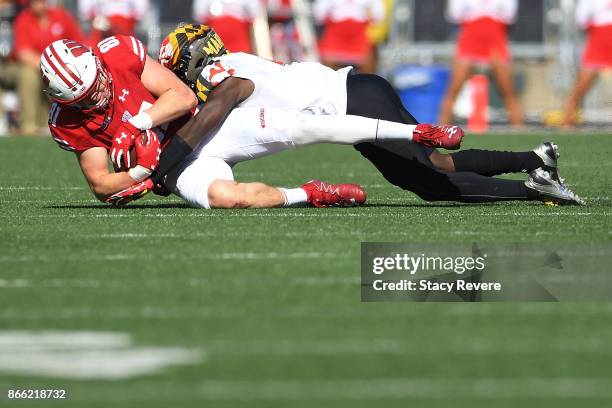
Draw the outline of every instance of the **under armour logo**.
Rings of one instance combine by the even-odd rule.
[[[127,89],[123,89],[122,91],[122,95],[117,98],[122,102],[125,102],[126,100],[127,95],[129,95],[129,91]]]
[[[121,144],[123,140],[128,138],[128,135],[124,132],[122,132],[120,136],[116,138],[116,140],[117,144]]]
[[[453,127],[448,128],[445,130],[448,134],[448,138],[451,139],[456,133],[457,135],[458,130],[457,126],[453,126]]]
[[[330,184],[322,183],[318,186],[320,191],[333,194],[339,194],[339,187]]]

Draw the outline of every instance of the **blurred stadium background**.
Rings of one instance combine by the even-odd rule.
[[[372,60],[372,66],[364,69],[375,71],[391,80],[410,109],[420,121],[431,121],[437,117],[440,100],[446,88],[453,58],[458,28],[445,17],[446,0],[370,0],[385,4],[387,18],[368,33],[378,46]],[[563,101],[573,85],[580,63],[585,34],[575,22],[576,0],[520,0],[516,22],[509,28],[515,86],[525,111],[526,123],[532,126],[559,125]],[[315,60],[319,57],[315,36],[320,38],[323,28],[313,16],[313,0],[294,1],[268,0],[260,4],[255,0],[250,0],[250,9],[257,9],[252,20],[252,52],[287,62],[291,60]],[[136,22],[135,33],[148,47],[150,55],[154,55],[165,34],[179,23],[203,18],[194,14],[193,1],[152,0],[148,1],[136,0],[142,11],[131,11]],[[612,123],[612,75],[608,72],[600,76],[598,83],[588,94],[584,104],[583,123],[593,130],[607,130]],[[4,72],[15,63],[13,22],[16,14],[30,2],[26,0],[0,0],[0,57]],[[0,76],[2,113],[0,120],[0,134],[19,133],[19,108],[33,101],[20,101],[16,83]],[[105,6],[122,1],[50,0],[50,4],[64,7],[77,18],[86,36],[95,38],[93,27],[107,24],[94,14]],[[494,127],[508,125],[503,104],[495,87],[490,85],[488,116]],[[468,118],[472,110],[473,83],[468,82],[455,104],[454,115],[460,123]],[[209,16],[220,13],[230,1],[204,1]],[[224,20],[211,21],[214,28],[223,31]],[[294,22],[300,35],[290,34]],[[23,134],[36,133],[30,129],[20,129]],[[38,131],[44,133],[44,127],[39,127]]]

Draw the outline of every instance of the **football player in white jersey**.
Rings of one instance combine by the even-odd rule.
[[[151,180],[155,183],[163,182],[167,174],[166,184],[181,196],[181,174],[198,173],[196,163],[206,157],[221,157],[228,165],[292,147],[323,142],[351,144],[376,166],[388,181],[429,201],[444,200],[467,202],[485,202],[507,200],[544,200],[567,204],[578,204],[582,201],[564,185],[557,172],[557,147],[551,143],[545,143],[530,152],[508,152],[468,150],[449,155],[439,153],[434,147],[457,149],[464,133],[457,127],[420,124],[405,110],[398,96],[387,81],[375,75],[349,75],[349,70],[334,71],[319,64],[309,63],[279,64],[244,53],[229,54],[213,30],[204,26],[187,25],[176,29],[164,40],[160,53],[160,62],[169,68],[196,93],[202,105],[201,111],[180,130],[162,154],[159,168]],[[500,179],[492,176],[512,172],[530,172],[528,182]],[[231,188],[224,191],[231,196]],[[208,174],[215,173],[206,167]]]

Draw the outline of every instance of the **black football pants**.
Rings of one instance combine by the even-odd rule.
[[[508,180],[485,176],[469,171],[446,173],[436,170],[429,157],[434,149],[412,143],[394,142],[361,143],[354,147],[375,166],[389,182],[401,188],[412,192],[427,201],[455,201],[471,203],[477,203],[510,200],[525,200],[530,198],[527,189],[522,181]],[[347,82],[347,114],[398,122],[408,124],[418,124],[417,120],[405,109],[398,95],[389,83],[379,76],[367,74],[349,75]]]

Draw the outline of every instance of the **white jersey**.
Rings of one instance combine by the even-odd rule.
[[[579,0],[576,10],[576,22],[583,28],[587,28],[591,26],[597,26],[612,25],[612,0]]]
[[[379,22],[383,20],[385,16],[385,10],[382,0],[316,0],[314,4],[314,8],[313,12],[316,20],[320,22],[324,22],[328,20],[332,22],[336,22],[348,20],[352,20],[362,22],[371,22],[369,21]]]
[[[447,16],[450,21],[458,24],[473,21],[480,18],[487,17],[506,24],[512,23],[516,17],[518,6],[518,0],[448,0],[447,11]]]
[[[245,21],[251,21],[258,15],[261,4],[259,0],[195,0],[193,4],[193,16],[198,21],[205,21],[212,17],[231,17]]]
[[[85,18],[91,19],[97,16],[103,16],[107,17],[114,16],[121,16],[138,20],[142,18],[149,6],[149,0],[79,0],[78,7],[80,15]]]
[[[321,114],[342,115],[346,114],[347,102],[346,80],[351,67],[344,68],[338,71],[329,68],[317,63],[305,62],[286,65],[274,62],[246,53],[231,53],[215,59],[214,63],[205,67],[200,76],[199,81],[211,89],[230,76],[252,80],[255,86],[253,94],[242,103],[241,107],[257,107],[279,108],[297,111],[309,111],[315,114]]]

